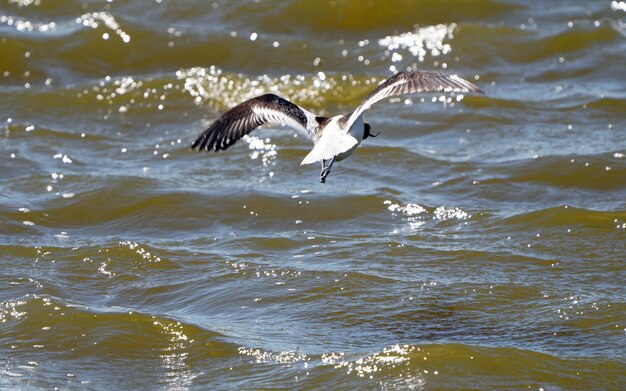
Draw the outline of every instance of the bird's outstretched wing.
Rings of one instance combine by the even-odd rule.
[[[341,122],[342,128],[349,129],[359,116],[372,105],[377,102],[388,97],[407,94],[423,92],[455,92],[482,93],[482,90],[474,84],[455,75],[448,76],[437,72],[429,71],[415,71],[411,72],[399,72],[382,83],[369,94],[355,111],[343,117]]]
[[[226,149],[238,140],[258,127],[267,123],[276,123],[289,126],[301,132],[314,139],[319,124],[315,115],[291,102],[273,94],[267,94],[244,101],[225,113],[218,119],[195,140],[191,147],[192,149],[217,151]]]

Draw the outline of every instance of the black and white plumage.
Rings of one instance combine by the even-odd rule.
[[[217,151],[226,149],[242,137],[258,127],[267,123],[276,123],[286,125],[312,136],[319,125],[313,126],[316,116],[291,102],[273,94],[266,94],[248,100],[227,111],[196,139],[191,148],[200,150],[204,149]]]
[[[192,149],[217,151],[226,149],[245,135],[262,125],[269,123],[276,123],[289,126],[307,135],[315,144],[312,150],[304,159],[301,164],[309,164],[322,160],[322,170],[319,180],[324,183],[333,163],[344,159],[351,155],[364,138],[377,136],[370,133],[371,127],[363,118],[363,113],[375,103],[388,97],[423,92],[447,92],[482,93],[479,87],[455,75],[448,76],[437,72],[428,71],[398,72],[374,89],[352,113],[327,118],[318,116],[291,102],[273,94],[267,94],[253,98],[239,104],[225,113],[198,137],[191,146]]]

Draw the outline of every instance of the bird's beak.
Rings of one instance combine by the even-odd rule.
[[[376,134],[374,134],[370,133],[371,129],[371,128],[370,124],[366,121],[364,121],[364,139],[368,138],[369,137],[374,137],[378,136],[379,132]]]

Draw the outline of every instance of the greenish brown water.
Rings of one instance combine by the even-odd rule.
[[[125,0],[80,2],[67,0],[0,0],[0,279],[0,389],[492,389],[597,390],[626,388],[626,53],[625,3],[621,1],[319,1],[307,0],[235,2]],[[287,128],[267,127],[220,154],[201,154],[188,150],[193,139],[229,106],[271,90],[323,116],[351,111],[378,82],[407,67],[438,70],[470,79],[486,90],[483,96],[422,95],[380,102],[365,117],[382,136],[366,140],[351,158],[336,164],[325,186],[318,183],[319,167],[298,165],[311,146]]]

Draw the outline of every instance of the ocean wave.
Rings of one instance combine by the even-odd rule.
[[[565,157],[555,156],[539,157],[514,163],[508,163],[506,168],[502,167],[507,173],[505,179],[513,183],[539,183],[555,187],[601,191],[618,191],[624,189],[626,184],[616,179],[626,175],[626,166],[619,159],[615,158],[616,154],[600,154],[602,155]]]
[[[531,226],[535,228],[573,227],[596,228],[607,230],[622,229],[622,225],[626,220],[626,211],[603,211],[591,210],[572,206],[564,205],[527,212],[506,218],[502,223],[524,226]]]
[[[624,26],[619,2],[571,0],[542,7],[517,1],[396,0],[387,2],[293,0],[260,2],[11,0],[0,2],[0,222],[0,388],[177,389],[404,389],[493,388],[618,389],[624,384],[623,247],[626,232],[623,55]],[[319,167],[298,164],[313,144],[290,129],[271,125],[250,134],[224,153],[190,152],[190,143],[224,111],[248,98],[274,92],[322,116],[351,112],[373,88],[396,71],[411,68],[437,70],[473,81],[486,92],[478,96],[435,94],[396,97],[377,104],[365,117],[382,136],[366,140],[351,158],[334,165],[328,184],[319,184]]]
[[[578,388],[604,386],[609,383],[618,387],[624,365],[614,361],[595,362],[573,358],[564,359],[532,351],[502,347],[490,347],[454,344],[397,344],[385,347],[376,352],[362,353],[329,352],[321,355],[307,355],[301,352],[269,352],[258,349],[240,348],[242,355],[249,360],[260,360],[267,365],[282,367],[291,375],[295,374],[303,387],[312,387],[319,383],[330,384],[336,387],[366,386],[384,389],[395,389],[399,388],[416,389],[435,387],[453,388],[466,386],[465,377],[470,370],[476,377],[487,376],[494,365],[509,369],[496,376],[491,376],[493,387],[521,387],[532,383],[542,388],[565,383]],[[581,375],[589,365],[609,378],[600,381],[594,376]],[[257,379],[263,384],[268,381],[270,376],[277,376],[274,370]],[[546,367],[557,369],[560,375],[557,381],[551,373],[544,372]],[[284,381],[284,376],[278,376],[279,382]],[[541,362],[544,366],[538,366],[536,362]]]
[[[90,306],[71,304],[49,296],[27,296],[22,299],[5,301],[0,306],[0,321],[3,332],[2,340],[13,345],[20,353],[12,356],[11,361],[1,369],[2,373],[9,368],[17,380],[44,386],[63,382],[83,386],[99,380],[86,375],[91,365],[97,364],[100,368],[110,367],[109,384],[127,384],[135,382],[113,370],[117,361],[124,360],[129,363],[138,357],[152,356],[150,369],[143,367],[142,372],[150,371],[152,378],[165,385],[190,384],[203,373],[193,368],[193,361],[199,359],[199,355],[205,359],[221,357],[223,364],[238,358],[237,346],[224,341],[224,335],[164,317],[146,314],[129,309],[94,308]],[[47,360],[38,358],[44,352],[63,362],[62,367],[52,371]],[[70,364],[77,355],[81,356],[80,363]]]

